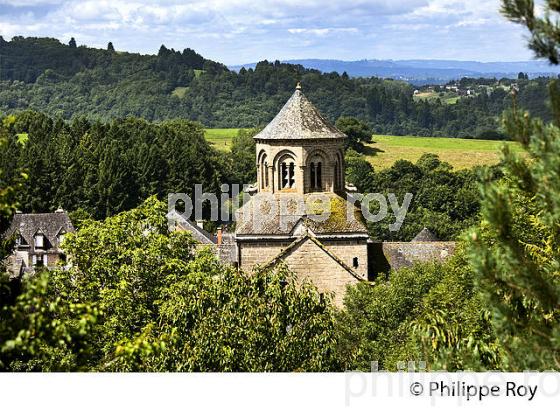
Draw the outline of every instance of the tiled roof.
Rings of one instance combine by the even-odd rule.
[[[329,139],[341,139],[346,138],[346,135],[340,131],[325,118],[320,113],[316,107],[307,99],[298,85],[298,88],[272,121],[259,133],[254,138],[258,140]]]
[[[19,233],[24,239],[33,251],[34,247],[34,237],[37,232],[43,233],[51,245],[56,248],[58,245],[58,241],[57,237],[61,231],[67,233],[76,231],[75,230],[67,213],[63,211],[59,211],[52,213],[44,213],[30,214],[16,213],[10,226],[4,235],[6,237],[10,237],[15,233]]]
[[[200,243],[205,244],[216,244],[216,238],[208,232],[201,228],[195,223],[184,217],[175,211],[172,211],[167,214],[168,220],[173,221],[177,227],[192,234],[194,240]]]

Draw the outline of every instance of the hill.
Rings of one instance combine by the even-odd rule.
[[[416,85],[431,84],[442,84],[465,77],[478,78],[517,78],[519,72],[529,73],[531,78],[542,76],[555,76],[560,73],[560,69],[543,61],[497,62],[488,62],[445,60],[365,60],[349,61],[322,59],[299,59],[297,60],[286,60],[285,63],[301,65],[307,68],[317,69],[323,72],[336,72],[340,74],[346,72],[349,76],[360,77],[369,77],[373,76],[403,80]],[[237,71],[243,67],[247,69],[256,67],[256,62],[229,67]]]
[[[211,128],[253,127],[269,122],[293,92],[295,83],[301,80],[306,94],[332,122],[341,116],[353,116],[368,122],[378,134],[474,138],[503,138],[497,120],[502,112],[512,104],[508,89],[515,81],[519,89],[519,105],[547,120],[552,116],[546,102],[547,78],[517,81],[507,80],[496,81],[471,95],[443,96],[436,93],[432,99],[414,99],[415,88],[406,82],[377,78],[352,78],[345,74],[325,73],[298,65],[264,61],[256,64],[255,68],[232,71],[222,64],[206,59],[187,47],[181,52],[161,46],[157,55],[143,55],[116,51],[111,47],[105,50],[76,45],[75,41],[65,45],[55,39],[14,37],[11,41],[0,40],[0,114],[30,109],[65,119],[80,117],[104,121],[131,116],[157,121],[179,118],[195,120]]]

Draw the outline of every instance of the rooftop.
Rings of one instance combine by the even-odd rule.
[[[332,124],[327,119],[323,117],[316,107],[307,99],[301,90],[299,83],[294,93],[275,117],[263,130],[254,137],[257,140],[295,140],[318,139],[341,139],[346,138],[346,135],[340,131]]]

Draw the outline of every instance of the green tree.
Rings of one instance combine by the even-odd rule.
[[[240,129],[237,134],[232,140],[231,151],[231,163],[233,178],[233,182],[241,184],[248,184],[254,182],[257,175],[255,155],[256,144],[253,137],[261,130],[259,129]]]
[[[188,232],[168,232],[165,205],[152,197],[136,209],[108,218],[103,222],[84,220],[79,233],[67,235],[64,245],[75,266],[68,271],[57,270],[43,273],[25,282],[23,292],[14,305],[1,310],[0,331],[0,369],[5,370],[66,371],[106,370],[125,371],[301,371],[338,370],[340,366],[335,352],[334,311],[328,296],[321,295],[308,283],[299,283],[285,270],[247,274],[222,265],[209,250],[198,251]]]
[[[503,116],[504,127],[524,148],[526,157],[512,152],[506,146],[503,150],[503,158],[505,178],[500,182],[482,186],[482,221],[480,227],[471,233],[471,263],[475,270],[486,305],[491,309],[497,334],[506,353],[505,369],[517,371],[528,369],[560,369],[560,252],[560,120],[560,91],[556,79],[550,85],[550,99],[554,115],[554,124],[547,124],[523,111],[514,109]],[[547,11],[542,18],[535,17],[533,1],[515,0],[503,0],[503,12],[512,20],[526,25],[532,35],[529,45],[538,57],[546,57],[553,63],[558,64],[558,27],[552,19],[560,9],[560,3],[547,0],[545,7]]]
[[[348,138],[346,142],[347,146],[357,151],[363,150],[364,144],[371,143],[372,141],[373,130],[364,122],[356,118],[343,116],[343,117],[338,118],[335,124],[338,129],[347,135]]]

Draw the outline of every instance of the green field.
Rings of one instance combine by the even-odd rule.
[[[373,164],[376,169],[381,169],[389,167],[398,159],[403,159],[415,162],[425,153],[433,153],[438,155],[441,160],[448,162],[456,169],[469,168],[478,165],[486,165],[498,163],[500,154],[499,150],[504,142],[498,141],[450,138],[445,138],[375,135],[373,137],[374,142],[366,147],[365,154],[368,160]],[[238,133],[239,128],[227,128],[223,129],[206,129],[206,138],[214,147],[222,151],[228,151],[231,147],[231,140]],[[514,142],[505,142],[514,146],[514,150],[520,149]]]
[[[441,160],[448,162],[456,169],[470,168],[477,165],[485,165],[498,163],[500,155],[499,150],[504,143],[512,145],[515,151],[521,148],[513,142],[450,138],[412,137],[389,136],[383,135],[373,135],[374,143],[367,146],[366,154],[368,159],[376,169],[389,168],[397,159],[403,159],[415,162],[425,153],[433,153],[438,155]]]
[[[233,138],[239,130],[239,128],[217,128],[213,129],[206,129],[205,136],[209,143],[219,150],[224,151],[229,151],[231,148],[231,142]]]
[[[426,100],[430,101],[434,101],[439,98],[443,103],[450,104],[455,104],[460,98],[456,93],[450,92],[444,92],[440,93],[432,92],[424,92],[414,95],[413,97],[415,101]]]

